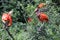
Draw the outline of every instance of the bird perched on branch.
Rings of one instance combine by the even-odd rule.
[[[5,25],[6,22],[7,26],[11,26],[12,24],[12,19],[11,14],[14,12],[12,10],[6,13],[3,13],[2,17],[2,21]]]
[[[39,9],[43,8],[46,4],[44,3],[40,3],[36,9],[35,8],[35,12],[40,22],[41,20],[42,24],[44,22],[48,22],[48,17],[46,13],[45,15],[45,13],[40,11]]]
[[[13,12],[13,10],[10,11],[6,13],[3,13],[2,17],[2,21],[4,25],[3,26],[3,27],[7,32],[12,39],[14,40],[13,36],[12,35],[9,31],[9,28],[12,24],[12,19],[11,15]]]

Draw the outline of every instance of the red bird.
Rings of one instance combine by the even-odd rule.
[[[38,14],[37,15],[38,19],[43,23],[44,22],[48,22],[48,17],[45,13],[41,12]]]
[[[11,13],[14,11],[10,11],[6,13],[3,13],[2,18],[2,22],[5,24],[7,24],[7,26],[11,26],[12,24],[12,20]]]
[[[28,17],[27,20],[29,22],[33,21],[32,20],[32,18]]]
[[[14,40],[14,38],[10,32],[9,33],[9,28],[12,24],[12,19],[11,15],[13,11],[13,10],[10,11],[6,13],[3,13],[2,17],[2,21],[4,25],[3,26],[3,27],[7,32],[12,39]]]
[[[38,8],[41,8],[45,6],[47,4],[43,3],[40,3],[38,6]]]
[[[39,8],[41,8],[46,4],[39,4],[37,8],[35,10],[37,16],[40,22],[41,20],[42,24],[44,22],[48,22],[48,17],[45,13],[40,11]]]

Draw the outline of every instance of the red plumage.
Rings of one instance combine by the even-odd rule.
[[[32,20],[32,18],[28,17],[27,20],[29,22],[33,21]]]
[[[40,12],[38,16],[37,14],[37,16],[39,20],[39,21],[44,22],[48,22],[48,17],[45,13],[41,12]]]
[[[12,18],[10,14],[6,13],[5,12],[2,16],[2,22],[4,23],[8,22],[8,25],[6,26],[11,26],[12,24]]]
[[[46,5],[45,3],[40,3],[36,9],[34,10],[39,20],[39,21],[44,22],[48,22],[48,15],[46,15],[43,11],[42,13],[39,9],[40,7],[40,9]]]
[[[6,23],[8,27],[9,25],[9,28],[12,24],[12,19],[11,15],[13,12],[13,10],[10,11],[6,13],[3,13],[2,16],[2,21],[5,25]]]

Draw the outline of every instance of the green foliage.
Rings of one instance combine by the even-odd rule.
[[[15,40],[60,40],[60,7],[57,5],[52,3],[55,3],[51,0],[6,0],[1,2],[0,3],[1,3],[0,8],[0,14],[1,12],[0,17],[0,40],[11,40],[10,36],[8,35],[6,31],[2,29],[3,23],[2,25],[1,19],[1,15],[5,12],[7,12],[11,10],[12,8],[14,11],[12,15],[13,20],[13,24],[12,25],[9,29],[10,33],[12,34]],[[34,12],[35,9],[39,3],[41,3],[44,2],[49,5],[45,6],[47,7],[43,7],[48,9],[48,11],[46,12],[44,12],[48,15],[49,19],[49,23],[45,23],[42,27],[40,31],[39,28],[40,28],[42,24],[38,19],[35,13]],[[27,20],[28,17],[31,17],[32,18],[32,22],[28,23]],[[19,21],[16,20],[20,19],[19,20]],[[50,8],[48,8],[48,7],[49,7]]]

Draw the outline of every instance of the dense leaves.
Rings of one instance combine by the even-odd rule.
[[[11,40],[10,36],[9,36],[5,30],[4,31],[2,27],[3,25],[1,21],[1,17],[4,12],[7,12],[11,10],[12,8],[14,11],[12,15],[13,23],[11,27],[9,29],[10,33],[11,33],[15,40],[60,40],[60,7],[57,5],[53,3],[55,3],[60,4],[60,0],[55,0],[57,1],[53,0],[0,0],[0,40]],[[35,13],[34,12],[35,9],[39,3],[41,3],[44,2],[47,4],[44,8],[45,9],[49,9],[43,13],[46,13],[47,14],[49,18],[49,22],[48,23],[44,23],[43,27],[42,25],[41,27],[42,24],[38,19]],[[32,18],[32,21],[30,22],[27,21],[28,16],[29,17]]]

